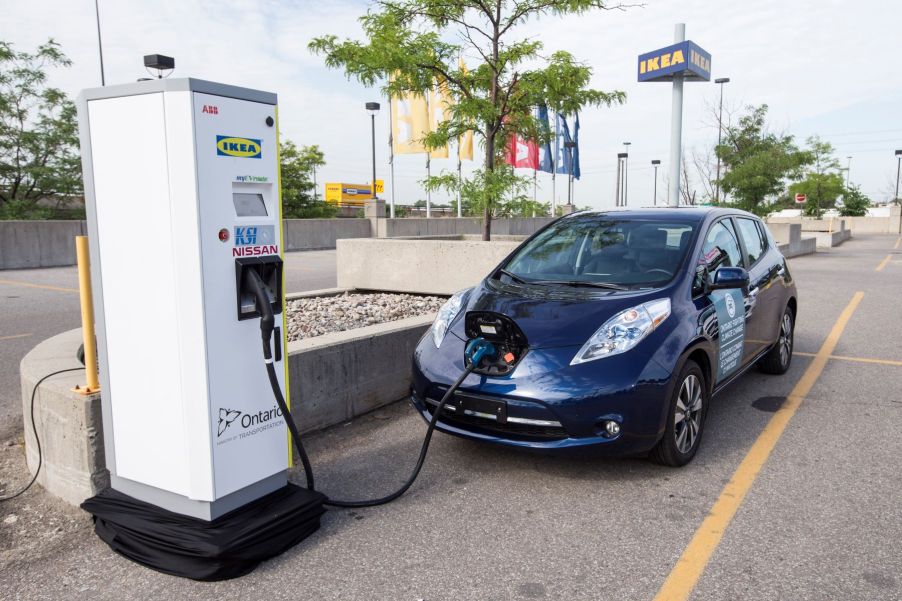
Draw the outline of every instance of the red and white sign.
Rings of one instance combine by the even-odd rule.
[[[797,193],[796,195],[795,193],[795,201],[797,204],[801,204],[805,203],[807,199],[806,195],[801,193]]]
[[[539,169],[539,156],[538,147],[535,141],[531,141],[518,136],[514,136],[509,143],[506,162],[514,167],[535,169]]]

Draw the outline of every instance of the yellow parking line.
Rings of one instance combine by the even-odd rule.
[[[4,336],[0,336],[0,341],[10,340],[15,339],[21,338],[28,337],[32,335],[32,333],[24,333],[22,334],[10,335]]]
[[[894,249],[899,249],[900,247],[900,243],[902,243],[902,238],[898,238],[894,246]]]
[[[773,416],[750,449],[691,540],[655,597],[656,601],[686,600],[695,587],[708,562],[719,544],[726,530],[783,432],[804,398],[811,390],[823,370],[843,331],[865,294],[858,291],[840,315],[820,349],[781,407]]]
[[[846,356],[830,355],[829,359],[834,360],[838,360],[876,364],[892,366],[902,366],[902,361],[890,360],[886,359],[868,358]],[[809,357],[814,357],[817,355],[813,353],[798,352],[794,352],[794,355]]]
[[[891,259],[892,255],[887,255],[876,268],[875,271],[879,272],[882,271]]]
[[[61,287],[39,284],[24,282],[13,280],[0,279],[0,284],[44,289],[56,291],[78,293],[78,289]]]

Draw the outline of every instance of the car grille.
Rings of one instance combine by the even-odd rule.
[[[526,423],[519,423],[509,420],[505,423],[499,423],[493,419],[473,415],[459,414],[446,408],[440,422],[470,430],[476,430],[495,435],[501,434],[507,437],[525,439],[560,440],[568,437],[565,429],[559,425],[541,425]],[[439,402],[430,398],[426,404],[426,408],[431,417]]]

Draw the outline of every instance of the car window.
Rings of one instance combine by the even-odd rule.
[[[766,249],[766,243],[759,229],[755,220],[746,218],[736,218],[738,229],[744,243],[747,254],[747,264],[750,266],[756,262],[763,254]]]
[[[546,281],[595,284],[611,284],[631,288],[641,288],[662,285],[672,279],[682,264],[692,240],[695,227],[694,223],[652,218],[634,218],[603,214],[588,214],[558,221],[519,249],[504,268],[512,276],[527,283]]]
[[[717,268],[725,266],[743,266],[742,257],[737,235],[729,219],[724,219],[714,224],[708,231],[696,269],[696,276],[693,288],[694,295],[704,290],[704,278],[707,272],[708,283],[713,282],[713,275]]]

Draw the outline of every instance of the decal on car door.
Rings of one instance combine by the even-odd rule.
[[[709,297],[714,305],[718,320],[718,330],[719,348],[717,368],[717,382],[721,381],[737,370],[741,366],[745,333],[745,309],[742,291],[736,289],[713,291]]]

